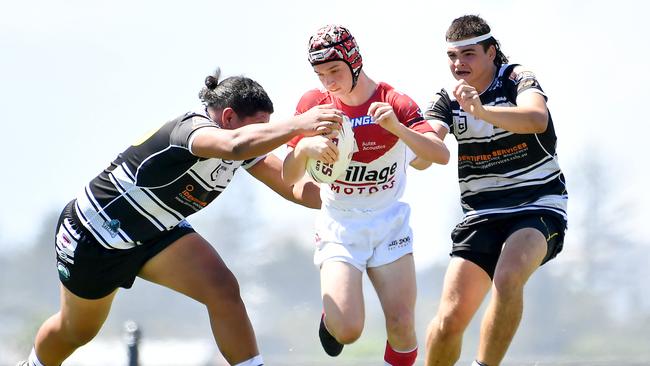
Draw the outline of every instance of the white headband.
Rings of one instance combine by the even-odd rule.
[[[491,33],[489,31],[488,33],[483,35],[472,38],[451,42],[447,42],[448,47],[459,47],[477,44],[482,41],[483,41],[492,37]]]

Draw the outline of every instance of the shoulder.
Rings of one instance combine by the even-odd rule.
[[[217,127],[217,124],[209,118],[205,112],[193,111],[194,112],[189,112],[185,114],[181,121],[191,125],[194,128],[209,126]]]
[[[518,64],[509,65],[508,75],[506,75],[508,79],[518,85],[521,81],[528,79],[536,79],[534,72],[529,68]]]
[[[393,105],[402,106],[418,106],[411,97],[388,84],[384,82],[380,82],[378,85],[379,91],[380,89],[380,94],[385,101]]]
[[[317,105],[324,104],[328,103],[330,98],[328,93],[324,90],[320,89],[313,89],[304,93],[298,102],[297,111],[302,112],[307,110]]]
[[[454,101],[453,103],[448,93],[445,89],[441,89],[441,90],[435,93],[431,99],[425,111],[424,115],[425,119],[430,120],[435,120],[444,121],[451,123],[453,111],[459,109],[458,103]]]

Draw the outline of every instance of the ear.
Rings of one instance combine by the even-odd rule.
[[[496,48],[494,45],[490,45],[487,51],[487,54],[490,59],[490,60],[494,61],[496,57]]]
[[[231,108],[227,107],[222,110],[221,115],[221,123],[222,127],[228,129],[232,129],[233,127],[233,119],[236,115],[235,111]]]

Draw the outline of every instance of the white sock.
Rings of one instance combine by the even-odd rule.
[[[233,366],[263,366],[264,364],[263,359],[261,355],[258,355],[248,360],[242,362],[235,365]]]
[[[474,360],[471,365],[472,366],[485,366],[487,365],[482,364],[475,360]]]
[[[29,356],[28,361],[29,366],[44,366],[37,357],[35,352],[35,348],[33,347],[31,351]]]

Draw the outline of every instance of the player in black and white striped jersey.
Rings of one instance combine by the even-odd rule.
[[[497,366],[503,358],[518,326],[523,310],[523,288],[530,275],[542,264],[553,258],[561,251],[567,222],[566,207],[568,198],[563,174],[559,166],[556,151],[556,137],[551,116],[546,105],[546,96],[532,71],[516,64],[509,64],[488,24],[478,16],[468,15],[454,20],[446,33],[448,61],[452,74],[458,80],[451,97],[444,89],[436,94],[424,115],[441,139],[448,133],[453,134],[458,143],[458,174],[464,218],[452,232],[453,247],[438,311],[429,328],[427,346],[427,365],[453,365],[459,358],[463,332],[491,288],[491,300],[483,318],[479,348],[474,365]]]
[[[214,337],[221,352],[230,364],[241,366],[259,366],[263,364],[252,327],[240,296],[238,282],[213,247],[191,227],[185,218],[205,207],[224,190],[239,167],[244,167],[249,173],[285,198],[313,208],[320,207],[318,187],[298,189],[285,183],[281,177],[282,162],[269,152],[298,135],[328,134],[339,127],[342,113],[328,106],[320,106],[285,121],[268,123],[274,106],[263,88],[253,80],[239,76],[220,80],[218,73],[207,78],[200,97],[206,106],[202,111],[187,113],[169,122],[125,150],[72,201],[64,209],[58,222],[55,244],[60,282],[61,310],[43,323],[38,332],[29,359],[21,364],[30,366],[59,365],[76,349],[92,339],[105,321],[118,288],[130,288],[137,276],[179,292],[206,305]]]

